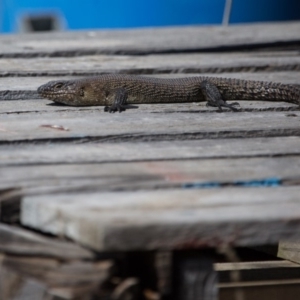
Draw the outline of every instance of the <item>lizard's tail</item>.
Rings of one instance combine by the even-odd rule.
[[[300,106],[300,85],[292,85],[273,82],[256,81],[235,79],[224,79],[217,84],[225,100],[253,100],[276,101],[282,101],[296,104]]]

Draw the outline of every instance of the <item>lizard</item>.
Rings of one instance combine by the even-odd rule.
[[[239,111],[236,107],[239,103],[227,103],[227,100],[255,100],[282,101],[300,105],[300,87],[298,86],[272,82],[245,80],[231,78],[209,77],[205,76],[167,79],[159,78],[154,78],[134,75],[116,74],[107,74],[93,77],[89,77],[73,80],[61,80],[51,81],[39,87],[37,91],[39,95],[55,102],[73,106],[104,106],[104,111],[108,112],[125,111],[128,105],[150,103],[177,103],[207,101],[207,106],[217,107],[220,112],[223,106],[235,111]]]

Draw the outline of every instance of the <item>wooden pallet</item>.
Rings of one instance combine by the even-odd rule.
[[[108,73],[127,73],[168,78],[187,76],[219,76],[258,80],[269,80],[300,85],[299,22],[222,27],[196,27],[117,31],[88,31],[0,37],[0,291],[0,298],[4,300],[20,300],[97,299],[201,299],[210,300],[221,299],[298,299],[300,280],[298,246],[300,227],[299,183],[300,179],[300,112],[295,104],[242,100],[239,114],[229,111],[218,113],[204,103],[143,105],[120,114],[106,114],[101,107],[67,107],[38,97],[36,90],[38,86],[56,78],[64,79]],[[284,261],[276,257],[277,244],[281,241],[279,255]]]

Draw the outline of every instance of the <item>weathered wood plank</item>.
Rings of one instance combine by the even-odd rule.
[[[195,113],[182,113],[178,114],[145,112],[141,114],[139,110],[132,109],[120,114],[109,114],[104,112],[102,108],[91,111],[74,111],[40,112],[24,114],[3,114],[0,123],[0,137],[2,144],[17,141],[29,142],[34,140],[46,141],[51,139],[60,141],[65,140],[74,141],[78,140],[119,141],[174,140],[212,138],[258,137],[300,135],[298,114],[289,114],[285,112],[257,112],[249,113],[245,112],[235,113],[230,112],[226,113],[199,114]],[[60,126],[68,130],[60,130],[53,128],[49,128],[49,125]],[[190,106],[186,105],[187,112]],[[173,112],[172,105],[169,106]]]
[[[128,163],[82,164],[38,165],[4,167],[0,168],[1,187],[22,187],[22,194],[40,194],[70,192],[85,193],[95,191],[126,190],[152,189],[159,188],[196,188],[206,184],[215,186],[220,184],[231,185],[240,182],[245,185],[257,180],[266,180],[270,178],[275,178],[275,185],[288,184],[297,184],[299,177],[300,161],[299,156],[273,157],[230,159],[219,159],[189,160],[134,162]]]
[[[295,263],[300,264],[300,239],[296,240],[283,240],[279,242],[278,249],[278,257],[289,260],[290,261],[297,262]]]
[[[231,48],[243,48],[265,46],[279,46],[285,43],[289,44],[299,42],[300,22],[282,22],[280,23],[270,23],[243,25],[236,25],[227,27],[217,26],[170,27],[151,29],[139,29],[122,31],[118,30],[111,31],[99,30],[63,33],[29,34],[19,35],[17,39],[12,36],[1,36],[0,43],[0,52],[2,57],[11,57],[20,56],[25,57],[48,56],[60,56],[81,55],[103,53],[115,54],[124,53],[139,54],[143,53],[211,50],[215,49],[219,50]]]
[[[276,269],[280,269],[282,270],[292,268],[296,268],[296,269],[300,268],[298,264],[291,262],[287,260],[273,260],[275,261],[270,261],[240,262],[218,263],[214,263],[214,269],[219,272],[237,271],[247,270],[251,270]]]
[[[0,101],[5,100],[16,100],[39,99],[36,89],[41,85],[48,81],[52,80],[56,80],[62,77],[53,77],[49,76],[47,77],[25,77],[21,80],[16,77],[4,77],[0,78]],[[174,74],[170,74],[144,75],[149,77],[172,78],[184,77],[197,76],[211,76],[224,77],[246,79],[251,80],[272,81],[277,82],[281,82],[287,84],[299,84],[300,78],[300,72],[295,71],[291,72],[283,72],[246,72],[213,74],[209,73],[199,74],[179,74],[181,73]],[[80,76],[65,76],[61,79],[76,79],[80,78]],[[14,105],[12,102],[12,105],[19,107],[21,103],[15,103]],[[37,100],[35,103],[37,106]]]
[[[15,272],[19,275],[26,278],[33,278],[44,284],[49,292],[57,295],[62,294],[69,295],[62,298],[67,299],[82,299],[76,297],[76,290],[77,288],[77,297],[83,289],[85,294],[91,296],[98,291],[100,285],[111,277],[114,271],[114,263],[111,261],[98,261],[94,262],[78,261],[60,261],[48,258],[32,257],[21,256],[20,257],[5,255],[2,258],[2,265],[6,268]]]
[[[285,52],[254,53],[248,52],[226,53],[221,55],[218,53],[200,54],[196,53],[192,54],[149,55],[145,56],[127,56],[123,55],[117,56],[98,55],[92,56],[29,59],[24,58],[6,59],[0,59],[0,76],[50,76],[93,75],[107,73],[153,74],[168,73],[212,73],[235,72],[245,72],[264,71],[268,72],[277,71],[300,71],[300,57],[298,51],[287,51]]]
[[[290,187],[288,188],[238,188],[195,190],[167,190],[102,193],[86,195],[74,195],[24,197],[22,204],[22,223],[33,228],[58,235],[66,236],[78,242],[97,250],[169,249],[180,249],[188,247],[215,247],[226,244],[233,246],[245,246],[277,243],[281,238],[299,238],[299,213],[300,205],[298,200],[300,187]]]
[[[91,259],[95,256],[91,252],[75,244],[69,242],[63,241],[58,240],[54,238],[48,238],[29,231],[27,230],[2,224],[0,224],[0,251],[3,252],[13,254],[35,256],[33,255],[42,256],[47,256],[59,258],[64,259]]]
[[[119,162],[130,162],[160,160],[189,159],[222,158],[271,157],[287,155],[300,155],[300,137],[290,136],[291,137],[236,139],[214,139],[175,141],[147,142],[98,143],[86,143],[80,144],[74,143],[36,144],[19,144],[17,148],[14,144],[0,146],[0,163],[1,167],[10,166],[41,164],[77,164]]]
[[[46,286],[39,282],[38,281],[23,277],[16,273],[0,265],[0,299],[5,300],[46,300],[45,295],[47,291]]]
[[[1,104],[0,109],[0,114],[27,114],[39,112],[43,113],[52,112],[65,112],[74,111],[78,112],[85,111],[103,111],[103,107],[98,106],[76,107],[56,104],[46,99],[35,99],[29,95],[30,100],[26,100],[27,96],[22,92],[15,94],[9,94],[9,97],[22,94],[22,100],[6,101],[0,101]],[[177,113],[184,112],[215,113],[217,109],[213,109],[206,106],[205,102],[198,103],[188,103],[158,104],[145,104],[137,106],[134,110],[137,113],[151,112],[160,113]],[[293,104],[284,102],[250,101],[242,101],[239,109],[241,112],[266,111],[295,111],[299,110],[298,106]]]

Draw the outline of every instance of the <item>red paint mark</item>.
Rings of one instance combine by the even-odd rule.
[[[194,180],[194,178],[188,174],[184,174],[180,169],[170,162],[166,162],[161,161],[157,162],[151,162],[143,163],[144,167],[145,166],[146,170],[152,174],[162,176],[166,181],[178,183],[176,182],[188,182]]]

